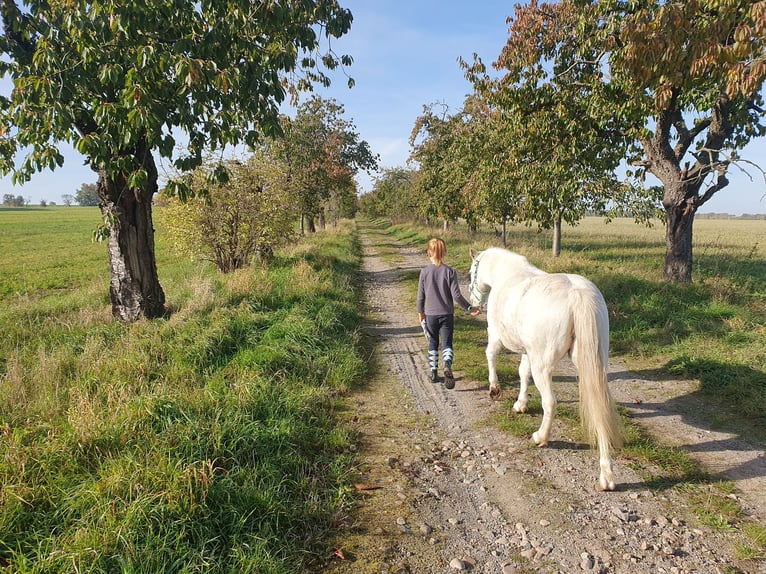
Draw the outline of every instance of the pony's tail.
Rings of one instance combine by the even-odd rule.
[[[608,362],[609,328],[608,312],[603,298],[594,285],[594,290],[574,289],[572,298],[574,322],[574,355],[577,363],[579,382],[579,408],[581,423],[591,444],[599,447],[602,453],[609,453],[611,448],[621,448],[623,441],[623,431],[621,422],[609,390],[607,376]]]

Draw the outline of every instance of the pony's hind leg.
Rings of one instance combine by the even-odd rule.
[[[519,413],[523,413],[527,411],[528,395],[528,387],[531,379],[532,379],[530,362],[528,357],[526,354],[522,354],[518,370],[520,381],[520,385],[518,398],[513,407],[513,411]]]
[[[538,365],[532,365],[532,372],[535,385],[540,393],[543,412],[543,418],[539,429],[531,435],[533,440],[538,446],[543,447],[547,445],[556,409],[557,402],[552,390],[552,372],[550,367],[541,367]]]
[[[615,486],[612,461],[610,454],[609,444],[605,437],[601,436],[598,438],[600,458],[600,471],[599,482],[597,489],[601,491],[611,491],[615,490]]]
[[[490,391],[490,397],[492,400],[496,400],[500,397],[501,391],[498,382],[496,367],[497,356],[503,347],[502,342],[498,339],[493,337],[490,332],[488,340],[488,344],[486,348],[486,356],[488,364]]]

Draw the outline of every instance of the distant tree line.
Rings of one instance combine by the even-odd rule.
[[[3,205],[9,207],[22,207],[26,205],[26,200],[21,195],[5,194],[3,196]]]
[[[733,220],[731,219],[740,220],[766,220],[766,214],[751,214],[747,213],[740,215],[734,215],[726,213],[706,213],[704,214],[698,214],[697,217],[701,219],[718,219]]]

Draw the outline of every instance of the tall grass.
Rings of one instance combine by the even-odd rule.
[[[358,300],[355,277],[361,249],[351,227],[316,235],[280,252],[273,265],[222,276],[207,265],[172,258],[163,242],[161,211],[158,215],[158,268],[172,313],[168,319],[121,325],[110,318],[105,247],[90,243],[90,232],[98,221],[98,210],[64,208],[22,212],[0,211],[0,324],[7,336],[0,338],[0,572],[235,572],[282,573],[308,570],[327,550],[328,534],[349,500],[352,460],[349,435],[333,416],[343,391],[360,379],[366,368],[357,346]]]

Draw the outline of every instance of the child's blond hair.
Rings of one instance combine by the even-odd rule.
[[[446,255],[447,251],[445,242],[439,238],[433,238],[428,241],[427,256],[432,259],[435,265],[440,266],[443,260]]]

